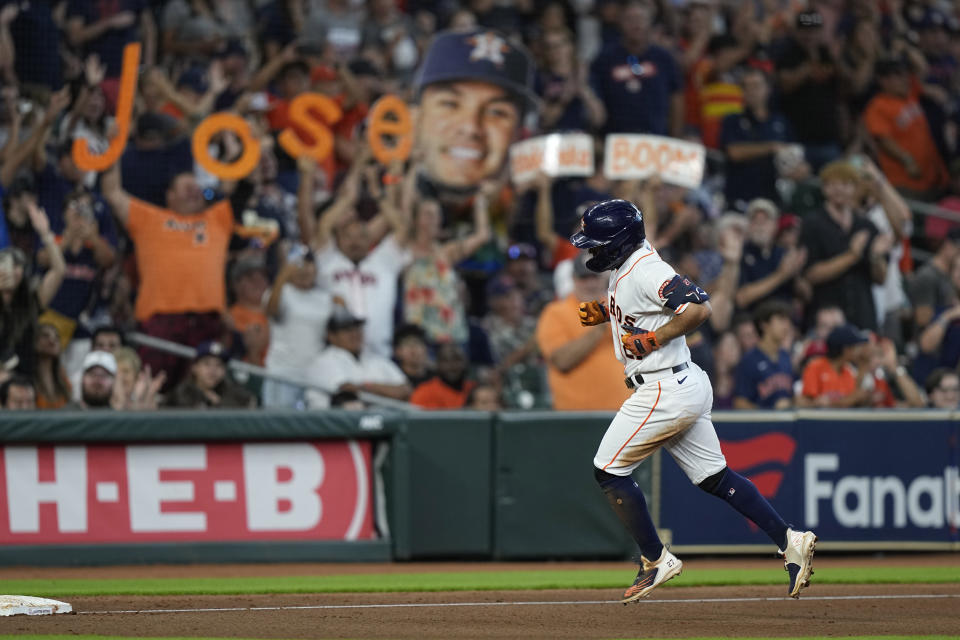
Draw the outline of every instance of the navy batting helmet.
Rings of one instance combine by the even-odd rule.
[[[592,257],[586,263],[587,267],[596,272],[602,272],[619,267],[645,240],[645,229],[642,214],[634,204],[628,201],[617,199],[600,202],[592,206],[585,212],[581,221],[581,230],[573,235],[570,240],[577,248],[589,250]]]
[[[439,33],[434,37],[414,78],[414,89],[418,99],[426,86],[434,83],[473,80],[487,82],[502,87],[514,96],[528,109],[537,105],[537,97],[533,90],[533,78],[534,68],[530,55],[523,46],[513,43],[502,33],[487,28],[479,28],[465,32],[451,31]]]

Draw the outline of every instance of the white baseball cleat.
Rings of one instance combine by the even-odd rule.
[[[647,596],[654,588],[678,575],[682,572],[682,561],[672,554],[664,547],[659,559],[655,562],[651,562],[642,556],[642,566],[633,584],[624,592],[622,602],[625,604],[636,601]]]
[[[789,597],[798,598],[800,591],[810,585],[810,578],[813,573],[812,563],[817,537],[812,531],[795,531],[788,528],[786,539],[787,545],[784,553],[784,567],[790,578],[788,593]]]

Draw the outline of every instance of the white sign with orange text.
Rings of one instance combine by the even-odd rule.
[[[562,134],[551,134],[528,139],[512,145],[510,149],[510,164],[512,180],[516,184],[521,184],[532,179],[540,172],[551,177],[591,176],[594,171],[593,137],[584,133],[566,133]]]
[[[705,159],[705,149],[703,145],[666,137],[642,134],[613,134],[606,137],[604,172],[606,177],[613,180],[643,179],[657,174],[663,182],[687,188],[699,187],[703,178]]]

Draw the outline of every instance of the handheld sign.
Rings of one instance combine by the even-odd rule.
[[[657,174],[664,182],[687,188],[698,188],[702,182],[705,163],[705,149],[703,145],[666,137],[642,134],[612,134],[607,136],[605,143],[605,160],[604,173],[607,178],[615,180],[640,179]]]
[[[594,174],[594,148],[592,136],[584,133],[564,133],[535,137],[516,143],[510,147],[510,165],[512,180],[516,185],[530,180],[539,172],[551,177],[588,176]]]

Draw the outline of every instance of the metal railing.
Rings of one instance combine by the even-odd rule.
[[[307,391],[313,390],[325,393],[332,396],[337,391],[312,384],[307,384],[300,380],[272,372],[263,367],[232,359],[227,365],[231,371],[247,376],[252,376],[297,387]],[[150,348],[183,358],[193,360],[196,356],[196,349],[174,342],[134,331],[125,334],[126,340],[137,345]],[[388,408],[408,410],[420,410],[420,408],[409,403],[364,391],[358,391],[358,398],[368,404]]]

